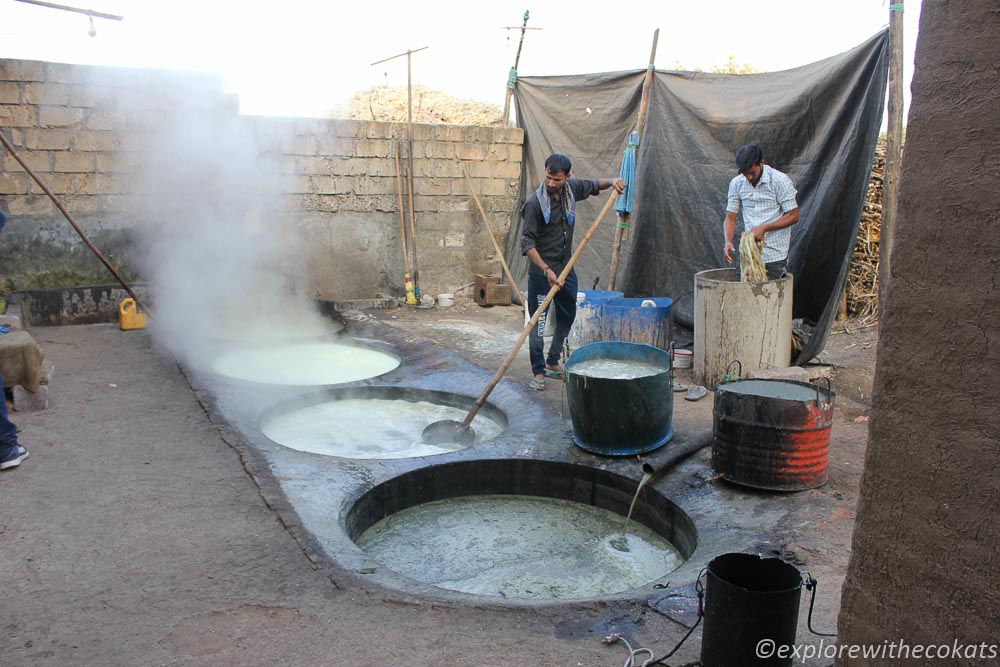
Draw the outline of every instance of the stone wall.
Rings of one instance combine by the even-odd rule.
[[[291,234],[300,242],[295,264],[306,269],[304,289],[314,298],[329,300],[365,299],[402,293],[403,275],[395,150],[406,134],[406,124],[343,120],[239,116],[237,98],[223,93],[221,81],[214,75],[0,60],[0,128],[27,164],[60,199],[86,235],[130,280],[157,279],[148,259],[149,240],[140,232],[193,216],[190,210],[206,195],[224,217],[265,190],[274,190],[273,202],[256,201],[264,211],[253,236],[265,245]],[[514,128],[413,125],[413,201],[420,286],[424,293],[451,292],[472,281],[476,273],[499,273],[495,254],[461,171],[460,161],[465,163],[502,247],[516,197],[522,154],[522,130]],[[0,207],[10,218],[0,245],[0,275],[8,290],[107,283],[109,275],[51,201],[9,152],[0,147]],[[186,160],[197,175],[195,187],[170,193],[185,178]],[[225,136],[216,154],[209,157],[191,151],[206,146]],[[247,164],[260,167],[247,179]],[[191,234],[206,232],[194,223]],[[180,153],[163,152],[164,147],[181,149]],[[403,164],[409,150],[402,141]]]

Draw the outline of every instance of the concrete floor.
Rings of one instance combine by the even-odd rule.
[[[4,512],[0,525],[0,564],[5,574],[0,663],[14,665],[319,665],[619,665],[627,657],[623,645],[606,646],[600,638],[615,631],[663,656],[687,630],[691,610],[656,592],[569,603],[509,606],[403,591],[392,578],[371,577],[340,561],[317,536],[315,519],[296,507],[282,470],[240,427],[202,376],[182,369],[142,331],[121,332],[113,324],[32,329],[55,368],[47,411],[13,414],[32,456],[19,468],[0,473]],[[828,485],[792,495],[754,492],[714,480],[707,449],[684,463],[663,485],[689,488],[690,512],[711,511],[712,499],[725,497],[737,507],[732,533],[753,534],[755,516],[763,522],[752,548],[764,555],[779,555],[820,580],[813,627],[822,632],[835,628],[868,427],[854,418],[867,416],[876,329],[832,336],[820,360],[840,366],[834,386],[838,393]],[[463,394],[477,395],[512,345],[524,322],[516,308],[480,308],[461,301],[452,309],[373,311],[353,317],[347,330],[356,335],[389,340],[408,356],[443,360]],[[523,400],[537,399],[542,419],[560,423],[563,399],[557,382],[538,394],[524,388],[530,375],[524,349],[498,392],[509,413]],[[711,427],[711,394],[697,403],[677,402],[674,420],[679,436]],[[559,429],[531,440],[548,457],[581,457]],[[698,658],[700,627],[670,662],[679,665]],[[804,596],[799,631],[800,643],[819,643],[806,629]],[[714,518],[719,545],[727,544],[725,523]]]

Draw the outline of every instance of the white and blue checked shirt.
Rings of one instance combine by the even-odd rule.
[[[758,226],[773,222],[786,213],[797,208],[796,191],[789,177],[765,164],[756,187],[752,186],[742,174],[733,178],[729,185],[727,200],[727,211],[742,215],[745,231],[748,232]],[[765,233],[761,258],[764,264],[785,259],[788,253],[791,235],[791,226],[782,229]]]

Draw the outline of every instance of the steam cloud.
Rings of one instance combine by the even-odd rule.
[[[150,152],[143,159],[134,189],[143,218],[137,230],[143,271],[152,283],[152,334],[184,363],[203,369],[219,348],[333,334],[333,323],[322,318],[309,296],[305,257],[293,217],[282,207],[283,177],[279,164],[281,137],[264,135],[262,123],[198,103],[196,96],[186,96],[182,108],[174,108],[150,126],[144,139]]]

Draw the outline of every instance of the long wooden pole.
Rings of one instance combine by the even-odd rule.
[[[523,23],[521,27],[521,34],[514,65],[511,71],[512,76],[516,77],[519,60],[527,28],[526,28],[530,13],[526,10],[523,16]],[[501,125],[507,125],[509,120],[510,103],[513,92],[513,86],[515,83],[511,82],[509,77],[502,116]]]
[[[657,47],[659,29],[655,29],[649,62],[643,83],[640,105],[635,131],[640,132],[640,137],[643,130],[648,106],[651,84],[655,70],[655,58]],[[614,290],[616,284],[619,262],[622,241],[628,238],[627,234],[629,213],[624,213],[616,226],[609,282],[609,290]],[[634,183],[628,187],[636,187]]]
[[[55,9],[77,13],[99,18],[118,21],[122,21],[124,16],[116,15],[85,9],[37,0],[16,0],[24,3],[36,5],[48,8]]]
[[[885,290],[891,275],[891,251],[893,241],[902,156],[903,130],[904,44],[904,0],[899,0],[890,5],[889,42],[889,82],[885,181],[883,186],[879,252],[879,305],[884,304]]]
[[[413,201],[413,137],[412,104],[411,61],[411,52],[407,50],[407,108],[408,130],[407,134],[408,142],[408,174],[409,196],[409,216],[411,235],[410,239],[412,252],[413,277],[415,296],[420,301],[419,272],[417,261],[416,240]]]
[[[613,207],[618,194],[615,190],[612,195],[586,233],[557,279],[557,284],[553,285],[545,299],[539,306],[524,328],[513,348],[465,418],[458,432],[466,431],[491,392],[503,377],[532,329],[537,323],[542,313],[544,313],[560,288],[559,283],[563,282],[573,267],[585,247],[606,215]]]
[[[375,65],[404,56],[407,56],[407,137],[409,149],[407,158],[409,167],[407,174],[407,180],[409,192],[409,216],[411,232],[410,244],[412,255],[413,279],[416,300],[420,298],[419,277],[419,271],[417,263],[415,228],[413,204],[413,134],[412,111],[412,77],[411,58],[412,54],[423,50],[429,47],[423,47],[412,50],[408,49],[405,53],[399,54],[371,63]]]
[[[468,183],[470,192],[479,211],[489,236],[492,242],[494,249],[497,254],[505,275],[512,290],[517,291],[525,311],[527,313],[527,299],[518,291],[517,283],[512,274],[506,261],[502,250],[496,240],[492,227],[475,190],[474,191],[473,182],[464,164],[460,163],[463,174]]]
[[[413,276],[415,297],[419,302],[420,298],[419,282],[418,281],[419,271],[417,267],[417,258],[415,232],[414,211],[413,179],[412,174],[412,152],[409,158],[410,168],[406,170],[407,193],[409,205],[410,248],[412,260]],[[409,147],[412,151],[412,140]]]
[[[410,272],[409,260],[407,254],[407,245],[405,218],[405,210],[403,196],[401,169],[401,165],[399,157],[399,152],[400,146],[399,142],[394,142],[394,157],[396,170],[397,188],[397,194],[399,211],[401,235],[401,241],[404,272],[408,277]]]
[[[397,195],[399,211],[401,236],[401,243],[404,272],[404,280],[405,300],[407,305],[415,305],[418,303],[416,299],[410,271],[409,261],[407,253],[407,241],[403,193],[403,187],[401,169],[402,169],[399,154],[401,147],[401,142],[393,141],[393,148],[396,171],[397,189]]]
[[[0,130],[0,142],[29,175],[42,189],[52,201],[78,234],[84,243],[119,282],[140,309],[144,311],[152,318],[150,311],[142,302],[130,286],[114,267],[92,243],[59,199],[21,157],[6,137]]]

